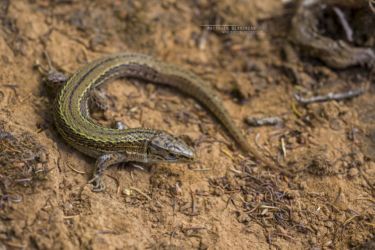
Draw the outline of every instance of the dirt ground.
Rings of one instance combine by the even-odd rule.
[[[287,39],[294,10],[277,0],[176,1],[166,0],[158,4],[152,1],[30,0],[1,1],[0,6],[0,191],[0,249],[336,249],[371,249],[374,245],[375,209],[375,95],[374,81],[370,79],[371,68],[362,65],[336,70],[305,54]],[[144,53],[193,71],[212,85],[240,128],[245,131],[249,141],[264,157],[275,160],[275,167],[267,167],[243,155],[219,123],[194,100],[174,90],[135,80],[119,79],[107,85],[106,90],[111,99],[111,108],[104,112],[97,111],[92,115],[105,126],[119,120],[131,127],[141,126],[166,130],[182,137],[196,149],[198,162],[191,164],[157,164],[140,168],[127,166],[111,167],[104,178],[107,185],[106,192],[94,193],[87,182],[91,177],[95,161],[68,146],[58,134],[53,124],[52,111],[53,100],[44,82],[51,67],[69,76],[86,63],[101,56],[124,51]],[[368,86],[364,94],[350,100],[299,105],[292,95],[298,91],[312,95],[351,89],[364,85]],[[208,30],[201,24],[246,24],[256,27],[254,31],[225,33]],[[247,116],[258,117],[276,116],[284,120],[283,125],[251,127],[243,121]]]

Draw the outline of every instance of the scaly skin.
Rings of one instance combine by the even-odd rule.
[[[189,162],[194,160],[195,152],[181,140],[164,131],[142,128],[135,128],[119,130],[103,127],[94,123],[90,117],[88,106],[88,99],[92,90],[107,80],[122,77],[132,77],[149,81],[155,83],[168,85],[174,87],[195,98],[214,114],[221,122],[243,150],[256,156],[259,156],[246,141],[245,137],[235,125],[219,99],[207,83],[193,73],[183,70],[176,66],[164,63],[145,55],[124,53],[108,56],[89,63],[71,77],[61,90],[56,100],[55,109],[55,121],[58,131],[67,142],[75,148],[89,156],[97,158],[96,169],[94,177],[90,182],[94,183],[94,191],[102,191],[104,187],[101,177],[104,170],[111,165],[122,162]]]

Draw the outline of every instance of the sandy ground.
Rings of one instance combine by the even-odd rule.
[[[369,82],[368,69],[359,67],[336,71],[313,59],[303,56],[287,41],[286,34],[292,13],[278,1],[194,1],[188,2],[169,0],[156,4],[149,1],[74,1],[21,0],[17,1],[1,1],[0,58],[0,249],[292,249],[360,249],[369,247],[374,233],[375,127],[375,103],[373,82],[364,95],[348,101],[319,103],[306,106],[298,105],[293,98],[293,92],[303,89],[311,93],[324,93],[347,90]],[[94,118],[107,127],[114,121],[121,121],[131,127],[142,126],[163,129],[182,137],[195,146],[200,161],[189,165],[157,164],[139,169],[132,167],[112,167],[106,173],[107,190],[102,193],[93,193],[87,182],[92,175],[94,160],[69,147],[57,133],[52,120],[52,99],[43,82],[49,68],[47,54],[54,68],[69,75],[86,63],[101,56],[122,51],[141,52],[191,70],[212,84],[237,123],[264,157],[271,157],[279,163],[270,169],[243,156],[216,120],[193,100],[176,91],[140,81],[123,79],[114,81],[104,88],[111,99],[111,108],[104,112],[95,112]],[[210,23],[253,25],[257,28],[254,32],[224,34],[207,30],[199,26]],[[250,127],[242,121],[247,116],[277,116],[285,120],[282,126]],[[291,66],[298,73],[297,81],[288,73]],[[244,100],[240,101],[234,89],[240,89]],[[285,50],[289,56],[286,62]]]

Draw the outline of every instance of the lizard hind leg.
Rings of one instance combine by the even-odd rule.
[[[92,191],[96,192],[100,192],[105,190],[105,185],[102,179],[104,171],[110,166],[118,163],[125,162],[126,162],[126,157],[124,154],[114,153],[108,153],[110,154],[105,154],[99,157],[96,162],[95,167],[95,169],[93,177],[88,183],[93,184],[93,188]]]
[[[89,102],[90,100],[90,108],[93,109],[93,108],[101,111],[105,111],[109,109],[111,105],[111,103],[110,99],[107,95],[105,91],[101,89],[100,89],[95,88],[91,90],[90,95]]]

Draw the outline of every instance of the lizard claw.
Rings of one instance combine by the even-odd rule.
[[[105,190],[105,185],[101,178],[102,177],[98,175],[94,175],[94,177],[87,183],[92,184],[93,184],[93,186],[92,191],[95,192],[101,192]]]

